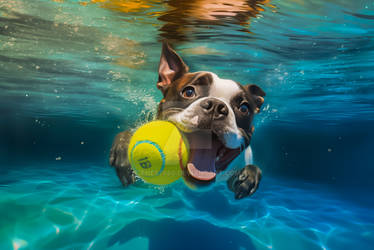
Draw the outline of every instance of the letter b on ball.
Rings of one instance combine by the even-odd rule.
[[[183,169],[187,163],[189,155],[189,149],[188,142],[181,133],[172,123],[164,121],[153,121],[142,126],[135,132],[130,141],[128,151],[128,156],[131,165],[136,174],[146,182],[159,185],[164,185],[169,184],[179,179],[182,175]]]

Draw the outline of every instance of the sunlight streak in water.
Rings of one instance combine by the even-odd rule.
[[[290,249],[291,245],[296,249],[372,249],[374,224],[371,196],[373,170],[372,163],[374,107],[374,36],[374,5],[372,1],[236,0],[232,1],[210,0],[1,0],[0,8],[0,215],[0,249],[54,249],[63,248],[94,249],[119,248],[136,249],[143,248],[164,249],[162,242],[168,242],[173,249],[196,249],[214,240],[216,249]],[[193,71],[212,71],[222,78],[234,80],[244,84],[256,83],[266,91],[265,104],[255,120],[256,131],[252,142],[255,161],[264,171],[264,179],[259,190],[252,198],[236,201],[224,183],[218,182],[202,190],[190,190],[181,181],[165,188],[139,184],[126,189],[122,188],[112,169],[106,168],[111,141],[115,134],[153,119],[162,95],[156,87],[161,44],[165,38],[171,43]],[[301,180],[309,180],[317,184],[306,184]],[[283,181],[270,176],[287,178]]]
[[[13,233],[24,238],[11,238],[14,249],[29,245],[39,248],[61,247],[72,240],[90,232],[77,246],[87,248],[105,246],[123,226],[124,231],[131,230],[130,225],[139,226],[156,233],[158,228],[169,227],[179,230],[189,226],[190,222],[203,227],[218,227],[214,230],[232,229],[232,237],[243,231],[255,246],[267,248],[284,249],[291,237],[298,248],[308,249],[319,246],[329,249],[339,249],[340,244],[350,246],[359,240],[363,249],[371,243],[370,231],[374,230],[374,219],[368,210],[338,199],[321,187],[314,185],[306,185],[296,188],[292,180],[286,183],[267,179],[257,194],[251,199],[240,201],[233,200],[232,193],[227,190],[224,183],[216,183],[214,187],[204,192],[191,191],[180,182],[160,190],[149,185],[139,184],[127,189],[121,189],[111,169],[93,166],[83,169],[76,166],[65,166],[66,172],[61,174],[59,168],[50,166],[46,169],[33,168],[26,171],[10,171],[7,178],[16,178],[17,182],[6,189],[1,190],[1,204],[8,214],[5,222],[8,229],[0,235],[0,239],[5,239]],[[8,245],[5,241],[1,241],[1,249]],[[146,239],[152,239],[152,234],[145,234]],[[21,209],[26,209],[28,213],[19,213]],[[27,234],[30,227],[37,229]],[[16,227],[16,220],[23,223]],[[53,231],[48,230],[52,222]],[[47,176],[50,182],[44,181]],[[167,222],[164,218],[171,218]],[[39,189],[39,194],[34,192]],[[26,181],[32,176],[32,180]],[[129,224],[129,228],[124,227]]]

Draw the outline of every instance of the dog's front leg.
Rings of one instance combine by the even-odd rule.
[[[244,168],[237,171],[228,179],[227,184],[229,189],[235,193],[235,199],[241,199],[248,196],[252,195],[258,188],[262,175],[262,172],[259,167],[258,167],[254,165],[248,165],[244,167]]]
[[[109,164],[114,167],[115,167],[117,175],[123,185],[123,186],[127,186],[135,182],[136,178],[135,179],[135,174],[130,165],[127,154],[129,142],[132,134],[128,131],[124,131],[116,135],[110,151]]]

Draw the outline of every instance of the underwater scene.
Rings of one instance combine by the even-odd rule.
[[[367,0],[228,0],[0,0],[0,249],[224,249],[281,249],[374,249],[374,2]],[[165,187],[139,182],[124,188],[109,163],[110,150],[115,135],[122,131],[135,128],[155,117],[162,94],[156,87],[162,44],[166,39],[188,65],[191,72],[208,71],[243,84],[257,84],[266,92],[265,101],[253,122],[255,129],[251,142],[254,163],[262,169],[262,180],[255,194],[238,200],[217,174],[216,182],[201,188],[191,188],[181,179]]]

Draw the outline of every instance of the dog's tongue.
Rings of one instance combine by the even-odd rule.
[[[189,174],[195,179],[205,181],[209,181],[215,178],[216,174],[215,161],[217,154],[218,144],[213,140],[211,135],[201,134],[194,133],[188,136],[189,141],[190,145],[190,158],[187,165],[187,169]]]

